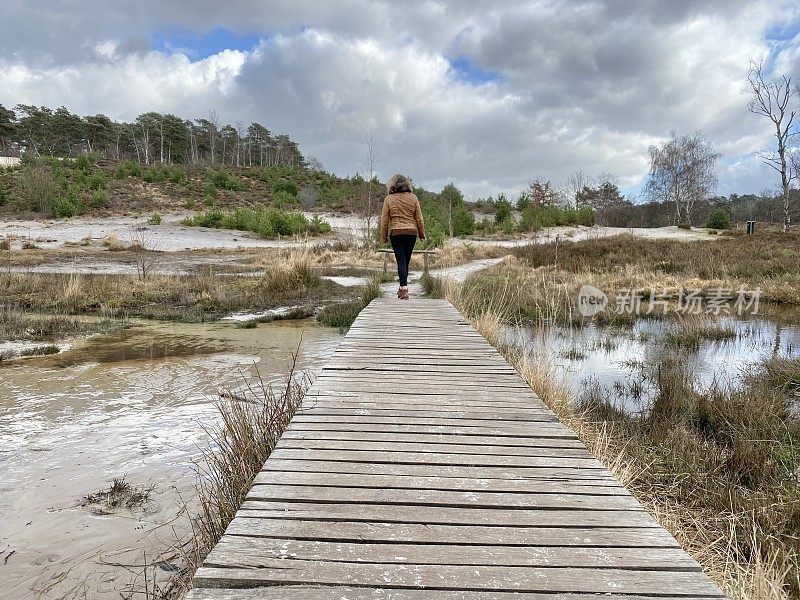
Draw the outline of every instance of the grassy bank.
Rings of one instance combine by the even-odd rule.
[[[151,275],[145,278],[121,275],[73,275],[6,273],[0,274],[0,288],[8,305],[26,311],[75,315],[113,315],[193,322],[214,320],[236,311],[261,311],[288,305],[308,305],[312,308],[332,301],[353,297],[350,290],[320,277],[313,268],[311,259],[307,252],[295,251],[272,257],[260,276],[228,276],[209,271],[200,274],[167,276]]]
[[[10,306],[0,308],[0,340],[7,341],[22,341],[53,342],[67,337],[100,333],[107,333],[125,326],[125,322],[117,320],[87,321],[64,315],[33,315],[14,310]]]
[[[380,286],[382,279],[378,276],[371,279],[363,286],[360,298],[345,302],[328,305],[321,311],[317,318],[319,322],[333,327],[337,327],[342,331],[346,331],[354,321],[358,315],[372,300],[381,296],[382,294]]]
[[[440,281],[429,284],[434,290],[438,288],[509,361],[567,425],[574,429],[587,446],[680,542],[731,598],[754,599],[800,597],[800,490],[797,483],[800,470],[800,424],[792,410],[800,385],[800,361],[774,358],[763,363],[736,388],[718,386],[699,392],[679,348],[692,347],[697,339],[717,339],[729,332],[702,324],[676,330],[675,352],[648,370],[648,375],[656,385],[657,396],[651,410],[644,415],[621,412],[616,392],[589,383],[581,399],[571,398],[568,388],[555,369],[550,357],[534,349],[505,344],[502,333],[515,309],[509,306],[515,287],[510,285],[495,293],[481,284],[455,285]]]

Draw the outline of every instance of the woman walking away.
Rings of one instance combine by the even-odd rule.
[[[424,241],[425,237],[424,221],[419,201],[413,191],[410,179],[398,173],[391,178],[387,184],[388,195],[384,201],[381,219],[381,237],[384,244],[390,240],[393,248],[396,260],[400,286],[397,293],[399,299],[409,299],[408,284],[409,265],[417,237]]]

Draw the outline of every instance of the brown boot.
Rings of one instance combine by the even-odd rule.
[[[402,290],[404,289],[400,289],[399,292],[399,297],[402,299],[409,299],[410,297],[408,289]]]
[[[397,296],[400,300],[403,296],[403,292],[402,288],[399,287],[397,291]]]

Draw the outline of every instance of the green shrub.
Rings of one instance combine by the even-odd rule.
[[[182,167],[174,167],[171,171],[169,178],[171,182],[176,184],[185,185],[188,183],[188,175],[186,170]]]
[[[183,221],[185,225],[241,230],[253,232],[264,238],[270,238],[308,233],[313,235],[330,232],[330,225],[317,216],[310,221],[300,212],[287,212],[271,208],[240,208],[231,213],[227,213],[217,210],[207,211],[196,215]]]
[[[157,212],[152,214],[148,220],[148,224],[153,225],[160,225],[162,222],[162,215]]]
[[[493,219],[487,217],[476,223],[476,230],[484,234],[489,235],[495,232],[496,225]]]
[[[125,160],[118,168],[116,172],[116,177],[120,179],[128,177],[140,177],[142,174],[142,169],[140,163],[130,160]]]
[[[353,322],[363,308],[361,301],[357,300],[347,302],[332,304],[324,307],[317,317],[317,321],[325,325],[338,328],[345,331]]]
[[[679,223],[677,226],[677,228],[684,230],[691,230],[691,225],[690,223],[682,222],[684,223]]]
[[[50,211],[53,217],[58,218],[71,217],[81,212],[83,208],[77,193],[73,188],[55,198],[51,204]]]
[[[587,226],[591,226],[595,225],[596,221],[596,213],[594,209],[588,206],[584,206],[574,211],[572,211],[576,213],[576,222],[575,224]]]
[[[710,213],[706,222],[705,226],[712,229],[725,230],[730,229],[731,225],[731,218],[728,212],[725,209],[719,208]]]
[[[590,207],[583,207],[576,209],[551,206],[529,205],[522,213],[519,228],[524,231],[535,231],[545,227],[551,227],[567,225],[578,225],[591,226],[595,224],[595,210]]]
[[[52,167],[44,163],[36,161],[26,162],[17,179],[18,201],[21,209],[31,211],[51,214],[54,202],[66,191],[67,181],[62,177],[57,177]]]
[[[105,189],[107,183],[106,176],[100,171],[95,171],[88,177],[88,185],[89,189],[94,190],[98,190]]]
[[[511,217],[511,205],[504,196],[497,200],[499,201],[496,204],[495,216],[494,218],[496,224],[500,224],[507,220]]]
[[[92,193],[91,200],[91,206],[99,208],[104,208],[108,207],[108,194],[106,190],[102,189],[98,189]]]
[[[316,214],[312,216],[312,217],[309,223],[309,231],[314,234],[325,234],[330,233],[331,229],[331,225],[326,221]]]
[[[531,232],[540,230],[543,226],[542,222],[538,213],[535,209],[535,207],[530,206],[523,210],[522,213],[519,226],[522,231]]]
[[[473,235],[475,228],[475,218],[471,211],[463,204],[456,209],[454,207],[452,218],[453,235],[456,236]]]
[[[426,224],[426,233],[427,247],[441,247],[443,244],[446,236],[446,232],[443,225],[438,222],[434,222],[430,224]]]
[[[165,165],[154,165],[145,170],[142,175],[142,179],[146,182],[151,183],[167,181],[171,175],[170,171]]]
[[[224,189],[232,191],[239,191],[243,189],[243,181],[238,177],[229,173],[226,169],[219,169],[221,170],[214,171],[210,174],[209,178],[216,188],[220,189]]]
[[[282,192],[288,193],[292,196],[297,196],[299,192],[299,186],[294,182],[285,178],[281,178],[272,183],[272,192],[275,194]]]
[[[185,219],[181,222],[185,225],[214,228],[221,228],[225,215],[222,211],[214,210],[206,211]]]
[[[204,188],[204,196],[212,198],[216,198],[217,194],[217,188],[213,182],[208,182]]]
[[[289,206],[295,206],[299,204],[298,198],[285,191],[281,190],[272,194],[272,203],[275,208],[279,209],[283,209]]]
[[[93,166],[97,161],[97,154],[90,154],[88,155],[81,155],[76,158],[74,164],[76,168],[82,170],[87,171],[91,170]]]
[[[0,207],[6,204],[10,198],[10,193],[6,190],[4,182],[0,179]]]

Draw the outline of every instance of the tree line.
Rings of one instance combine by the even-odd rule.
[[[275,134],[262,124],[254,122],[245,127],[241,121],[234,124],[222,123],[214,110],[204,118],[184,119],[175,115],[151,111],[139,115],[132,122],[117,122],[103,114],[81,117],[62,106],[54,110],[45,106],[18,104],[11,109],[0,105],[0,153],[13,156],[28,155],[69,158],[91,153],[115,161],[134,160],[142,164],[226,165],[243,167],[284,165],[302,169],[315,161],[304,157],[295,141],[285,134]]]

